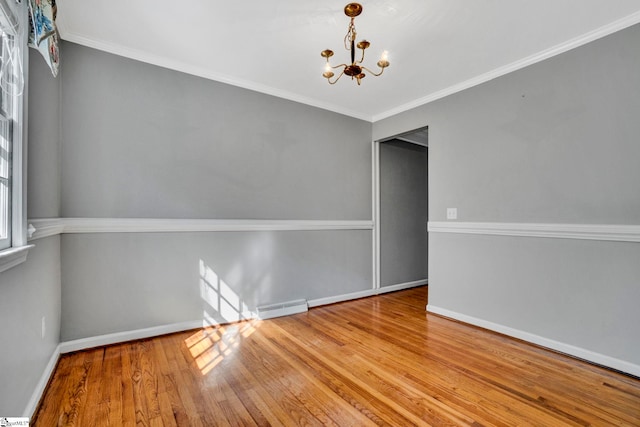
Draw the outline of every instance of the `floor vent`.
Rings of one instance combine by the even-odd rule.
[[[306,300],[302,299],[303,300],[298,300],[275,304],[258,306],[257,309],[258,318],[263,320],[278,317],[300,313],[308,311],[308,305]]]

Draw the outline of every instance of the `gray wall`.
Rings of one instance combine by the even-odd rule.
[[[426,279],[428,274],[427,263],[427,236],[426,225],[428,217],[427,194],[427,148],[397,140],[380,143],[379,159],[380,171],[380,276],[381,286],[394,285]]]
[[[327,219],[358,220],[371,218],[371,124],[334,113],[112,55],[70,43],[63,43],[65,67],[62,77],[62,131],[63,135],[62,178],[62,215],[66,217],[133,217],[251,219]]]
[[[30,55],[29,85],[28,136],[29,140],[27,194],[28,218],[54,218],[60,216],[60,88],[61,79],[53,77],[43,58],[33,49],[29,49]]]
[[[56,236],[36,241],[36,247],[30,250],[27,262],[0,274],[0,341],[3,349],[0,353],[0,413],[4,416],[22,416],[32,394],[59,342],[60,334],[61,299],[60,238]],[[57,115],[59,100],[58,85],[37,52],[30,49],[29,79],[28,178],[28,217],[57,216],[59,208],[58,197],[58,171],[57,152],[59,131]],[[45,317],[46,325],[45,338],[41,337],[41,317]]]
[[[36,247],[31,249],[27,261],[0,274],[0,332],[0,341],[4,349],[0,354],[0,383],[4,386],[0,387],[0,413],[10,416],[22,416],[32,394],[59,342],[60,332],[60,310],[61,304],[60,281],[60,242],[58,236],[40,240]],[[41,318],[46,317],[46,336],[41,339]]]
[[[371,123],[142,63],[65,42],[62,81],[62,217],[108,217],[315,220],[371,220]],[[62,340],[67,340],[199,319],[204,315],[199,273],[201,260],[215,272],[250,310],[259,304],[334,296],[372,288],[371,230],[352,231],[272,232],[63,235],[63,305]],[[213,317],[223,321],[223,313],[214,313]]]
[[[429,303],[477,318],[482,319],[636,364],[640,364],[640,346],[638,342],[640,319],[637,306],[640,299],[640,244],[560,239],[523,238],[502,236],[478,236],[431,233],[431,261]]]
[[[314,299],[371,289],[371,233],[360,231],[327,231],[279,232],[161,233],[64,235],[62,244],[64,281],[62,327],[62,341],[175,323],[210,319],[222,323],[240,320],[242,311],[255,311],[256,305],[303,299]]]
[[[429,163],[430,221],[445,221],[447,207],[457,207],[459,221],[520,222],[598,224],[640,224],[640,145],[637,140],[640,133],[640,26],[635,26],[587,45],[465,91],[374,124],[373,139],[380,139],[429,124],[430,134]],[[640,365],[640,342],[636,326],[640,324],[639,298],[640,280],[640,244],[572,240],[442,234],[430,233],[430,304]]]

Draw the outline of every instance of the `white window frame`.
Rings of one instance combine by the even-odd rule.
[[[15,45],[19,47],[19,53],[22,66],[22,73],[24,88],[20,96],[12,96],[11,127],[11,167],[10,189],[11,193],[10,220],[10,242],[5,249],[0,250],[0,273],[25,261],[29,250],[34,245],[29,245],[27,239],[26,196],[26,124],[28,60],[27,50],[28,28],[27,2],[20,3],[15,0],[0,0],[0,24],[15,40]]]
[[[11,209],[12,202],[11,198],[12,194],[11,170],[12,154],[12,124],[11,111],[13,102],[12,99],[0,90],[0,251],[11,247],[12,224],[11,223],[12,214]],[[3,45],[0,49],[0,65],[5,61],[6,52]],[[9,37],[0,30],[0,43],[5,44],[5,38]]]

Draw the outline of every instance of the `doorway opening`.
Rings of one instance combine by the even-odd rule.
[[[426,127],[374,142],[374,226],[375,288],[381,290],[390,291],[428,284],[428,230],[428,128]]]

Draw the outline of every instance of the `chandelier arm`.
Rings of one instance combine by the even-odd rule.
[[[376,73],[366,67],[363,66],[362,68],[370,73],[372,74],[370,75],[377,76],[375,77],[382,75],[384,71],[385,68],[382,68],[381,66],[381,71],[378,73]]]
[[[363,63],[365,56],[365,50],[363,47],[362,51],[362,55],[360,61],[358,61],[358,65],[359,64]]]
[[[329,79],[331,78],[327,78],[328,83],[332,85],[336,83],[344,74],[344,69],[333,82]]]

